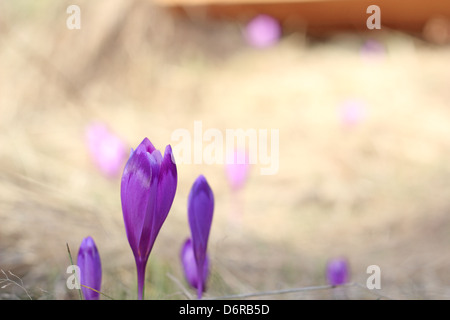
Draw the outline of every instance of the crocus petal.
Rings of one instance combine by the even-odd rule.
[[[140,148],[143,152],[144,150],[151,154],[152,153],[156,150],[156,149],[149,139],[148,138],[144,138],[142,142],[139,144],[138,148]]]
[[[347,260],[344,258],[334,258],[336,259],[332,259],[327,263],[326,272],[327,280],[330,285],[335,286],[344,284],[348,281],[349,275],[349,269]]]
[[[156,209],[156,202],[158,190],[158,178],[160,169],[160,165],[157,161],[152,155],[147,153],[146,155],[150,164],[152,175],[150,186],[147,190],[148,197],[144,197],[148,200],[141,233],[139,243],[139,258],[146,261],[153,247],[154,242],[157,236],[153,234],[155,229],[154,227],[155,223],[158,219],[159,213]],[[156,233],[160,230],[158,229]]]
[[[121,197],[123,214],[125,227],[129,243],[135,255],[139,250],[139,245],[147,214],[150,199],[152,195],[148,190],[150,190],[152,179],[152,167],[148,155],[136,149],[126,164],[122,178],[121,187]]]
[[[192,241],[189,237],[184,243],[182,247],[181,255],[181,259],[185,277],[187,281],[193,288],[198,289],[198,270],[195,258],[193,248]],[[206,284],[209,273],[209,257],[210,256],[206,255],[205,263],[203,267],[203,274],[202,283]],[[202,288],[206,292],[206,287],[204,284]]]
[[[77,264],[80,269],[80,284],[94,289],[100,291],[101,287],[102,275],[101,262],[99,253],[95,243],[91,236],[83,239],[79,249],[77,260]],[[82,286],[81,289],[86,300],[95,300],[99,299],[99,293]]]
[[[177,170],[171,147],[170,145],[166,146],[164,157],[160,163],[156,201],[156,212],[158,212],[153,223],[152,237],[153,236],[152,242],[155,240],[170,210],[175,196],[177,185]]]

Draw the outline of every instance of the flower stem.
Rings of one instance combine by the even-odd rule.
[[[197,269],[197,296],[199,300],[202,299],[204,285],[203,282],[203,263],[204,262],[200,263],[198,268]]]
[[[145,273],[147,261],[143,261],[136,259],[137,274],[138,290],[138,300],[143,300],[145,288]]]
[[[203,285],[200,280],[200,283],[198,285],[197,292],[197,296],[199,300],[202,299],[203,289]]]

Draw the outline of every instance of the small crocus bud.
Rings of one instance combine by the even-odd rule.
[[[170,145],[166,146],[164,157],[159,152],[146,137],[137,148],[133,151],[124,169],[121,184],[121,197],[123,216],[127,237],[136,261],[138,284],[138,299],[142,300],[144,293],[145,271],[148,259],[158,234],[170,210],[174,199],[177,186],[177,170]]]
[[[245,183],[248,177],[250,167],[249,160],[248,156],[246,152],[241,150],[236,150],[227,157],[225,167],[228,180],[231,187],[233,191],[241,189]]]
[[[91,236],[83,239],[79,249],[77,260],[77,264],[80,269],[80,279],[81,289],[86,300],[98,300],[100,295],[99,293],[95,291],[90,289],[91,288],[100,291],[101,287],[102,277],[102,270],[100,256],[95,243]]]
[[[262,48],[268,47],[272,46],[278,42],[281,36],[281,26],[277,20],[268,15],[261,14],[252,19],[246,26],[244,33],[245,38],[250,45],[255,47]]]
[[[366,62],[380,62],[384,60],[386,55],[386,50],[384,46],[381,42],[378,41],[373,39],[369,39],[361,46],[360,53],[361,59]]]
[[[110,131],[105,124],[97,122],[89,125],[86,129],[86,138],[89,151],[92,159],[101,172],[106,176],[112,178],[119,176],[120,172],[123,168],[127,157],[125,143],[115,134]]]
[[[180,257],[181,257],[181,260],[185,277],[190,286],[198,290],[199,285],[198,276],[198,270],[196,261],[194,255],[193,244],[192,246],[192,241],[189,237],[183,244]],[[203,283],[203,292],[207,291],[206,290],[206,285],[209,274],[209,257],[207,253],[206,256],[205,265],[203,271],[203,276],[200,283]]]
[[[207,247],[213,215],[214,207],[214,198],[213,193],[206,179],[202,174],[195,181],[191,189],[188,199],[188,220],[191,232],[193,252],[197,268],[197,295],[200,300],[205,287],[204,278],[205,269],[209,268],[207,260]]]
[[[344,258],[336,258],[331,260],[327,263],[326,270],[326,275],[328,283],[332,286],[336,286],[344,284],[349,280],[349,268],[347,260]]]

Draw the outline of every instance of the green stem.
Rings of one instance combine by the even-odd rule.
[[[70,261],[71,265],[74,265],[72,257],[68,243],[66,243],[66,245]],[[83,300],[83,296],[82,294],[81,287],[78,289],[79,295],[80,300]],[[77,276],[77,274],[75,274],[77,283],[80,283],[80,279]]]

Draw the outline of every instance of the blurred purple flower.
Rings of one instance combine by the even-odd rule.
[[[372,62],[381,61],[385,58],[386,50],[384,46],[381,42],[378,41],[373,39],[369,39],[361,46],[360,53],[362,59],[368,62]]]
[[[362,101],[354,99],[350,99],[343,102],[340,108],[340,116],[342,124],[346,127],[353,127],[361,123],[365,119],[366,115],[366,105]]]
[[[116,135],[109,130],[105,124],[96,122],[89,125],[86,129],[86,139],[91,157],[102,173],[109,177],[117,177],[122,169],[127,157],[125,143]]]
[[[278,42],[281,36],[281,27],[278,21],[270,16],[262,14],[252,19],[246,26],[244,33],[245,38],[248,43],[252,46],[260,48],[263,48],[271,46]]]
[[[344,258],[335,258],[330,260],[327,264],[326,269],[326,275],[328,283],[332,286],[335,286],[345,284],[349,279],[349,268],[347,260]]]
[[[134,255],[137,269],[138,285],[138,298],[142,300],[144,293],[145,272],[147,261],[157,236],[171,208],[177,188],[177,170],[170,145],[166,146],[164,158],[146,137],[132,153],[124,169],[121,184],[121,198],[123,215],[126,232],[129,243]]]
[[[181,260],[186,280],[192,288],[198,289],[199,285],[198,276],[198,271],[197,264],[195,259],[193,247],[192,243],[192,239],[188,238],[184,243],[181,252]],[[203,292],[206,291],[206,284],[209,274],[209,257],[206,253],[205,260],[205,264],[203,270],[203,275],[201,281],[203,284]]]
[[[100,257],[95,243],[91,236],[83,239],[79,249],[77,260],[77,264],[80,269],[80,285],[85,285],[80,287],[86,300],[98,300],[100,294],[97,292],[85,287],[84,286],[87,286],[96,290],[100,291],[101,287],[102,275],[102,270]]]
[[[214,195],[206,179],[202,174],[195,181],[189,194],[188,201],[188,220],[191,232],[192,248],[197,271],[196,284],[198,298],[201,299],[205,286],[205,278],[204,273],[209,271],[209,265],[207,255],[207,247],[214,210]],[[191,267],[186,273],[191,274],[192,270]]]
[[[249,171],[250,167],[248,155],[245,151],[237,150],[227,157],[227,162],[226,160],[225,168],[228,180],[232,189],[235,190],[242,188],[248,176]]]

